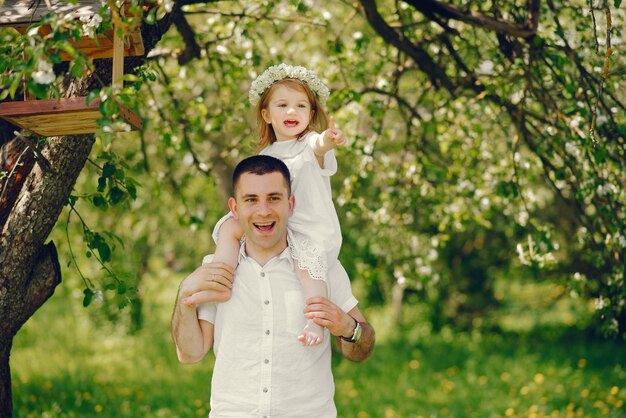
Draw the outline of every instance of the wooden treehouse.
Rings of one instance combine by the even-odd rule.
[[[43,137],[94,133],[98,128],[96,121],[102,116],[98,108],[99,100],[94,100],[88,105],[84,96],[57,99],[35,100],[29,98],[25,88],[24,101],[0,102],[0,118]],[[73,4],[63,0],[6,0],[0,10],[0,27],[11,27],[23,34],[32,23],[41,21],[42,17],[50,12],[63,15],[71,15],[73,19],[90,18],[96,14],[101,6],[101,0],[80,0]],[[144,54],[144,46],[139,29],[119,36],[115,26],[96,39],[85,36],[77,42],[73,42],[74,46],[91,58],[112,58],[112,79],[114,83],[122,83],[124,56],[140,56]],[[135,130],[141,128],[141,118],[127,109],[121,108],[121,117]],[[45,34],[51,31],[49,25],[43,25],[39,30]],[[71,58],[62,54],[62,59],[66,61]]]

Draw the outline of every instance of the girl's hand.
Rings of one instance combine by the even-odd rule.
[[[342,130],[336,128],[335,123],[334,117],[331,116],[330,119],[328,128],[325,132],[325,140],[330,140],[325,142],[329,142],[333,144],[333,147],[342,146],[347,145],[348,141]]]
[[[230,292],[232,288],[232,283],[234,279],[234,269],[229,265],[225,263],[208,263],[200,266],[192,273],[184,279],[180,286],[178,296],[182,304],[190,307],[199,304],[206,302],[224,302],[230,298]]]

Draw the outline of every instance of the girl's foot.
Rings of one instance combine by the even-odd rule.
[[[318,345],[322,343],[324,338],[324,328],[317,324],[312,320],[308,320],[306,325],[299,336],[298,335],[298,340],[305,346],[313,346]]]

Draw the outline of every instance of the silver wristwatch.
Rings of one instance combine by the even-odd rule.
[[[342,336],[340,337],[343,341],[351,343],[356,343],[360,338],[362,329],[360,324],[355,318],[355,327],[352,336],[348,338]]]

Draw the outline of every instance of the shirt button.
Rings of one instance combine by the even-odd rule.
[[[267,335],[271,334],[270,333],[270,330],[266,330],[265,333]]]
[[[265,277],[265,272],[261,272],[261,277]]]
[[[263,388],[263,392],[266,393],[268,392],[268,388]]]
[[[265,359],[264,362],[266,364],[270,363],[269,362],[269,359]]]
[[[270,301],[269,300],[265,300],[264,303],[265,305],[269,305]]]

